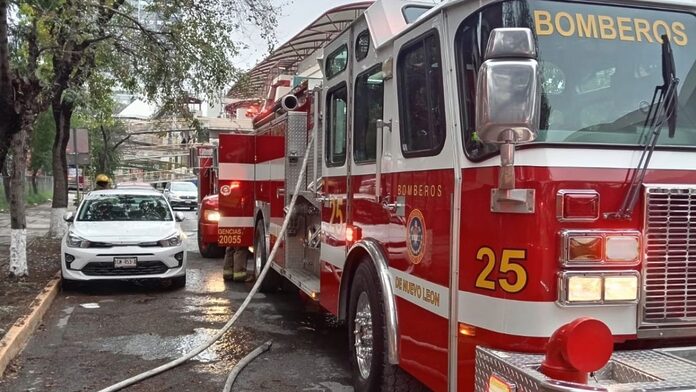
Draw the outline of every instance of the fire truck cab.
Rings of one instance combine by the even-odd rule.
[[[421,2],[382,0],[361,5],[349,25],[322,49],[320,86],[312,89],[307,78],[290,79],[289,93],[260,112],[253,135],[246,140],[244,163],[220,171],[227,187],[220,197],[234,198],[238,210],[220,210],[236,246],[253,246],[257,272],[265,264],[272,245],[280,240],[282,249],[264,286],[272,290],[280,276],[289,280],[348,325],[350,357],[356,391],[409,390],[423,385],[435,391],[644,390],[692,390],[696,389],[696,296],[696,49],[696,4],[683,0],[552,1],[548,0],[456,0],[435,5]],[[287,208],[297,181],[303,182],[294,209]],[[305,176],[298,178],[307,148],[311,148]],[[221,152],[241,143],[220,141]],[[285,218],[291,219],[284,237],[279,232]]]

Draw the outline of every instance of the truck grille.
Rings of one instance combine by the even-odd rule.
[[[645,253],[644,270],[645,288],[642,311],[642,322],[643,326],[658,325],[678,325],[696,322],[696,187],[676,186],[663,187],[657,186],[647,186],[645,194]]]

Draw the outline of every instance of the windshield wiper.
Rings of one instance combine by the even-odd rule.
[[[608,219],[630,219],[635,208],[649,163],[664,125],[668,123],[670,138],[674,137],[676,131],[677,103],[678,96],[677,91],[679,80],[676,76],[676,68],[672,49],[667,35],[662,35],[662,67],[663,85],[656,86],[648,113],[643,126],[643,134],[647,132],[648,138],[645,142],[643,150],[638,166],[634,169],[629,189],[618,212],[605,214]]]

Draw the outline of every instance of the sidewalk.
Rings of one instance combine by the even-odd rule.
[[[50,223],[51,201],[43,204],[27,208],[26,214],[27,224],[27,235],[29,239],[46,235],[49,229]],[[10,243],[10,212],[5,212],[0,214],[0,248],[9,247]]]

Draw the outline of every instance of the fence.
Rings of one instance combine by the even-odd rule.
[[[36,176],[36,192],[34,192],[34,188],[32,184],[32,178],[27,175],[25,187],[26,200],[33,203],[42,202],[51,197],[53,190],[53,176]],[[6,197],[8,193],[5,189],[5,184],[9,185],[9,177],[2,177],[2,181],[0,181],[0,209],[6,209],[9,202]]]

